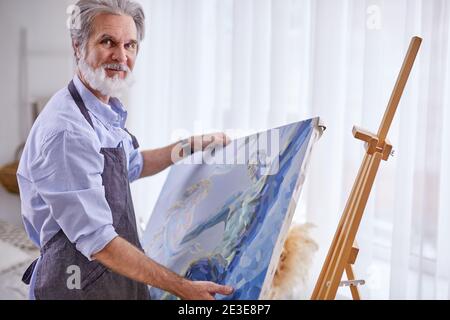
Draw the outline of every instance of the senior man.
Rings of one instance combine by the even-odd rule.
[[[172,153],[178,143],[156,150],[139,152],[136,138],[124,128],[127,114],[117,97],[132,83],[132,72],[141,42],[144,37],[144,14],[141,6],[128,0],[82,0],[77,3],[77,13],[71,35],[77,66],[76,74],[68,86],[55,94],[49,102],[33,126],[25,147],[17,175],[20,188],[23,220],[27,231],[33,242],[41,248],[41,255],[25,272],[23,282],[30,284],[30,299],[150,299],[147,284],[163,289],[183,299],[214,299],[215,294],[230,294],[234,289],[210,282],[193,282],[181,277],[155,262],[145,255],[139,242],[134,211],[128,182],[158,173],[174,163]],[[193,152],[208,147],[227,144],[230,140],[223,134],[214,134],[204,137],[192,137],[188,144]]]

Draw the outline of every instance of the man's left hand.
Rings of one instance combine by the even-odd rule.
[[[220,133],[216,133],[198,136],[191,137],[191,147],[194,152],[200,151],[204,151],[207,149],[214,149],[220,147],[224,147],[228,145],[232,141],[225,133],[221,132]]]

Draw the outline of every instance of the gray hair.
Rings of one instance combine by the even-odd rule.
[[[144,39],[145,33],[145,14],[140,4],[129,0],[79,0],[75,6],[71,16],[70,27],[71,36],[73,44],[79,45],[81,50],[85,49],[92,30],[92,24],[96,16],[104,13],[118,15],[127,15],[133,18],[136,25],[138,39],[138,44]]]

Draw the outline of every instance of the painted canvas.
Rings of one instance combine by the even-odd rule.
[[[291,222],[304,181],[309,157],[314,144],[323,133],[319,118],[313,118],[232,141],[227,147],[195,154],[185,159],[171,169],[142,238],[143,246],[148,256],[177,273],[192,280],[205,280],[232,286],[235,290],[232,296],[216,296],[217,299],[248,300],[264,299],[269,289],[287,231]],[[150,288],[152,299],[176,299],[172,295],[156,288]]]

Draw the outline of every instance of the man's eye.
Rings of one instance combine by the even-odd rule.
[[[111,47],[112,45],[112,41],[110,39],[106,39],[102,41],[102,45],[103,44],[108,47]]]
[[[137,44],[135,43],[131,43],[127,44],[127,49],[132,50],[136,50],[137,46]]]

